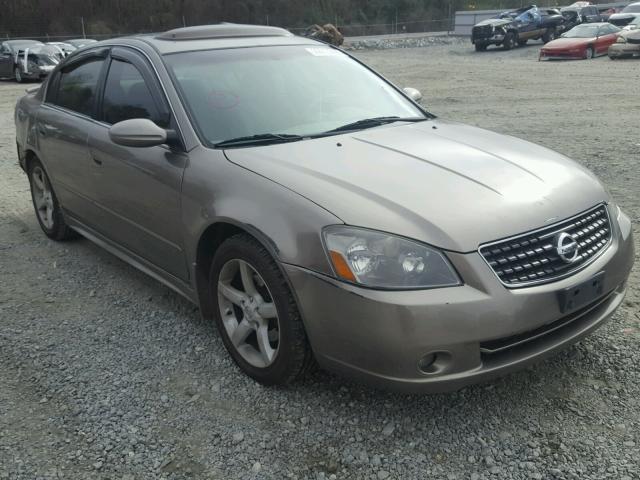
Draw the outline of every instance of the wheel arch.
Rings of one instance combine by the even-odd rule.
[[[213,305],[210,290],[209,273],[213,259],[217,250],[224,241],[237,234],[244,234],[250,236],[264,247],[269,253],[280,270],[297,302],[297,298],[287,275],[281,265],[278,254],[278,249],[274,241],[258,229],[249,225],[243,224],[228,218],[220,218],[211,223],[202,231],[197,242],[193,272],[197,297],[203,317],[208,320],[213,320]]]

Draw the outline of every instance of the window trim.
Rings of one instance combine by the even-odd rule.
[[[44,97],[44,104],[50,107],[57,108],[69,113],[94,120],[96,119],[98,91],[99,92],[98,88],[101,83],[105,73],[105,70],[109,49],[102,47],[101,48],[86,52],[72,58],[70,61],[63,64],[54,72],[55,77],[51,78],[47,83],[47,90]],[[96,89],[90,114],[88,114],[67,108],[57,103],[61,77],[64,72],[73,69],[78,68],[87,63],[98,59],[102,59],[102,65],[97,80]],[[50,91],[53,87],[53,92],[50,97]]]
[[[172,128],[175,118],[164,96],[158,83],[158,79],[153,73],[146,61],[134,52],[122,47],[114,47],[111,52],[107,61],[108,65],[103,78],[99,85],[97,113],[96,120],[106,125],[112,125],[105,120],[104,111],[104,98],[108,77],[114,60],[127,63],[131,65],[139,72],[149,90],[158,113],[167,124],[160,128]]]

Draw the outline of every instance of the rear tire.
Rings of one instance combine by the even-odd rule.
[[[478,52],[483,52],[487,50],[487,44],[477,43],[475,45],[475,51]]]
[[[553,40],[557,38],[557,34],[555,29],[549,29],[543,34],[542,39],[543,43],[548,43]]]
[[[34,159],[29,162],[28,175],[32,199],[33,204],[37,219],[43,232],[50,238],[57,241],[63,241],[75,238],[79,235],[66,224],[63,214],[47,174],[39,160]]]
[[[313,357],[297,305],[288,284],[281,271],[267,250],[253,238],[245,234],[238,234],[224,241],[216,251],[210,270],[210,293],[214,307],[214,318],[226,349],[243,372],[263,385],[286,385],[302,377],[313,363]]]
[[[510,50],[515,47],[516,43],[517,45],[517,40],[516,35],[512,32],[508,32],[505,36],[503,42],[503,49],[506,50]]]

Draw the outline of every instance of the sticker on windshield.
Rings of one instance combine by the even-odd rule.
[[[316,48],[310,47],[312,48],[306,48],[306,50],[310,53],[315,56],[334,56],[339,55],[338,51],[331,48]]]

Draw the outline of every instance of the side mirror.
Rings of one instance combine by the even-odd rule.
[[[157,146],[167,143],[168,137],[168,131],[159,127],[155,123],[148,119],[139,118],[126,120],[117,123],[111,126],[109,130],[109,138],[116,144],[129,147],[135,147],[140,148]]]
[[[414,88],[408,87],[404,87],[406,88],[403,88],[404,93],[415,102],[419,102],[423,97],[420,91]]]

